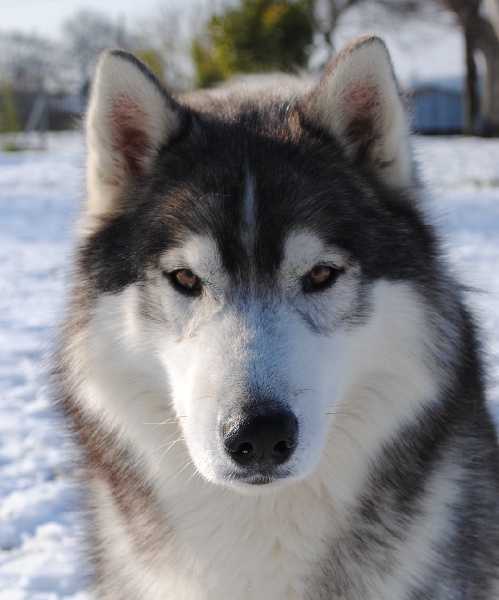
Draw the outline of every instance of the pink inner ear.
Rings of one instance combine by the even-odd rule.
[[[349,112],[352,113],[366,112],[373,113],[381,110],[382,105],[379,88],[373,84],[366,83],[364,84],[360,84],[348,90],[343,97],[344,102],[347,104]]]
[[[135,101],[126,96],[122,96],[115,101],[112,111],[113,135],[113,149],[123,155],[128,169],[134,175],[140,174],[144,168],[144,159],[151,156],[153,148],[153,142],[144,130],[147,123],[147,115],[140,105]]]
[[[365,160],[370,148],[375,140],[380,136],[378,116],[382,114],[383,109],[381,94],[377,85],[370,83],[365,83],[350,87],[345,93],[342,98],[346,119],[346,129],[344,133],[349,142],[355,150],[354,152],[357,160],[360,161]]]

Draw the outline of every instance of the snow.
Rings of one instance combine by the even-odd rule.
[[[53,600],[65,598],[81,599],[82,579],[80,575],[76,521],[72,507],[76,506],[77,490],[70,476],[71,467],[62,437],[56,434],[61,429],[51,412],[45,383],[47,369],[44,359],[50,346],[53,329],[58,320],[57,309],[63,303],[64,279],[71,247],[71,232],[82,190],[82,146],[77,136],[64,134],[50,137],[50,151],[0,155],[0,600]]]
[[[78,488],[73,480],[70,456],[50,406],[50,396],[46,388],[46,360],[64,300],[66,275],[73,242],[72,232],[82,198],[83,182],[83,148],[77,134],[50,135],[48,150],[0,155],[0,600],[88,600],[89,596],[83,591],[84,573],[77,522]],[[490,368],[489,398],[499,424],[499,141],[462,138],[421,138],[416,141],[416,156],[428,189],[431,209],[446,234],[448,254],[459,277],[476,291],[470,292],[470,301],[478,312],[484,333]]]

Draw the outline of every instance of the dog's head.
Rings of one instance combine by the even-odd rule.
[[[416,329],[412,320],[417,310],[409,294],[386,294],[386,282],[412,280],[429,251],[420,219],[404,191],[413,181],[403,112],[386,47],[377,37],[364,37],[352,44],[337,58],[314,89],[301,93],[299,86],[283,101],[281,91],[244,96],[221,93],[174,99],[139,61],[121,50],[104,54],[98,66],[87,118],[88,164],[88,198],[80,265],[92,287],[100,323],[110,344],[120,345],[120,356],[133,354],[122,367],[143,372],[157,392],[157,404],[171,405],[180,421],[189,452],[199,471],[209,480],[238,486],[304,478],[321,460],[331,423],[343,413],[353,415],[359,406],[345,407],[345,395],[360,378],[381,368],[387,373],[397,370],[397,356],[382,356],[397,337],[397,353],[410,355],[412,350],[399,342],[406,329]],[[391,330],[382,319],[395,306],[397,302]],[[414,344],[414,336],[407,335],[404,344]],[[138,419],[149,419],[137,408]]]

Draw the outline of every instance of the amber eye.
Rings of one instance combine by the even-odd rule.
[[[198,295],[201,291],[202,286],[200,278],[189,269],[183,268],[167,274],[170,280],[176,289],[181,292],[190,295]]]
[[[303,279],[303,289],[307,292],[319,291],[325,289],[334,283],[339,275],[345,270],[341,268],[336,268],[329,266],[320,264],[315,266],[307,273]]]

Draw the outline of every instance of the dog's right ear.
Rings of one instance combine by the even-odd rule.
[[[342,145],[346,155],[352,162],[368,166],[379,178],[392,188],[410,188],[413,183],[413,166],[409,148],[409,128],[388,50],[382,39],[370,34],[358,38],[345,48],[326,69],[322,78],[305,105],[303,113],[309,123],[330,134]]]
[[[131,182],[147,174],[151,170],[157,151],[177,133],[183,120],[182,110],[168,94],[160,83],[144,64],[127,52],[115,50],[105,52],[101,55],[92,87],[86,122],[87,157],[87,189],[86,224],[90,225],[94,218],[114,214],[122,208],[123,199]]]

